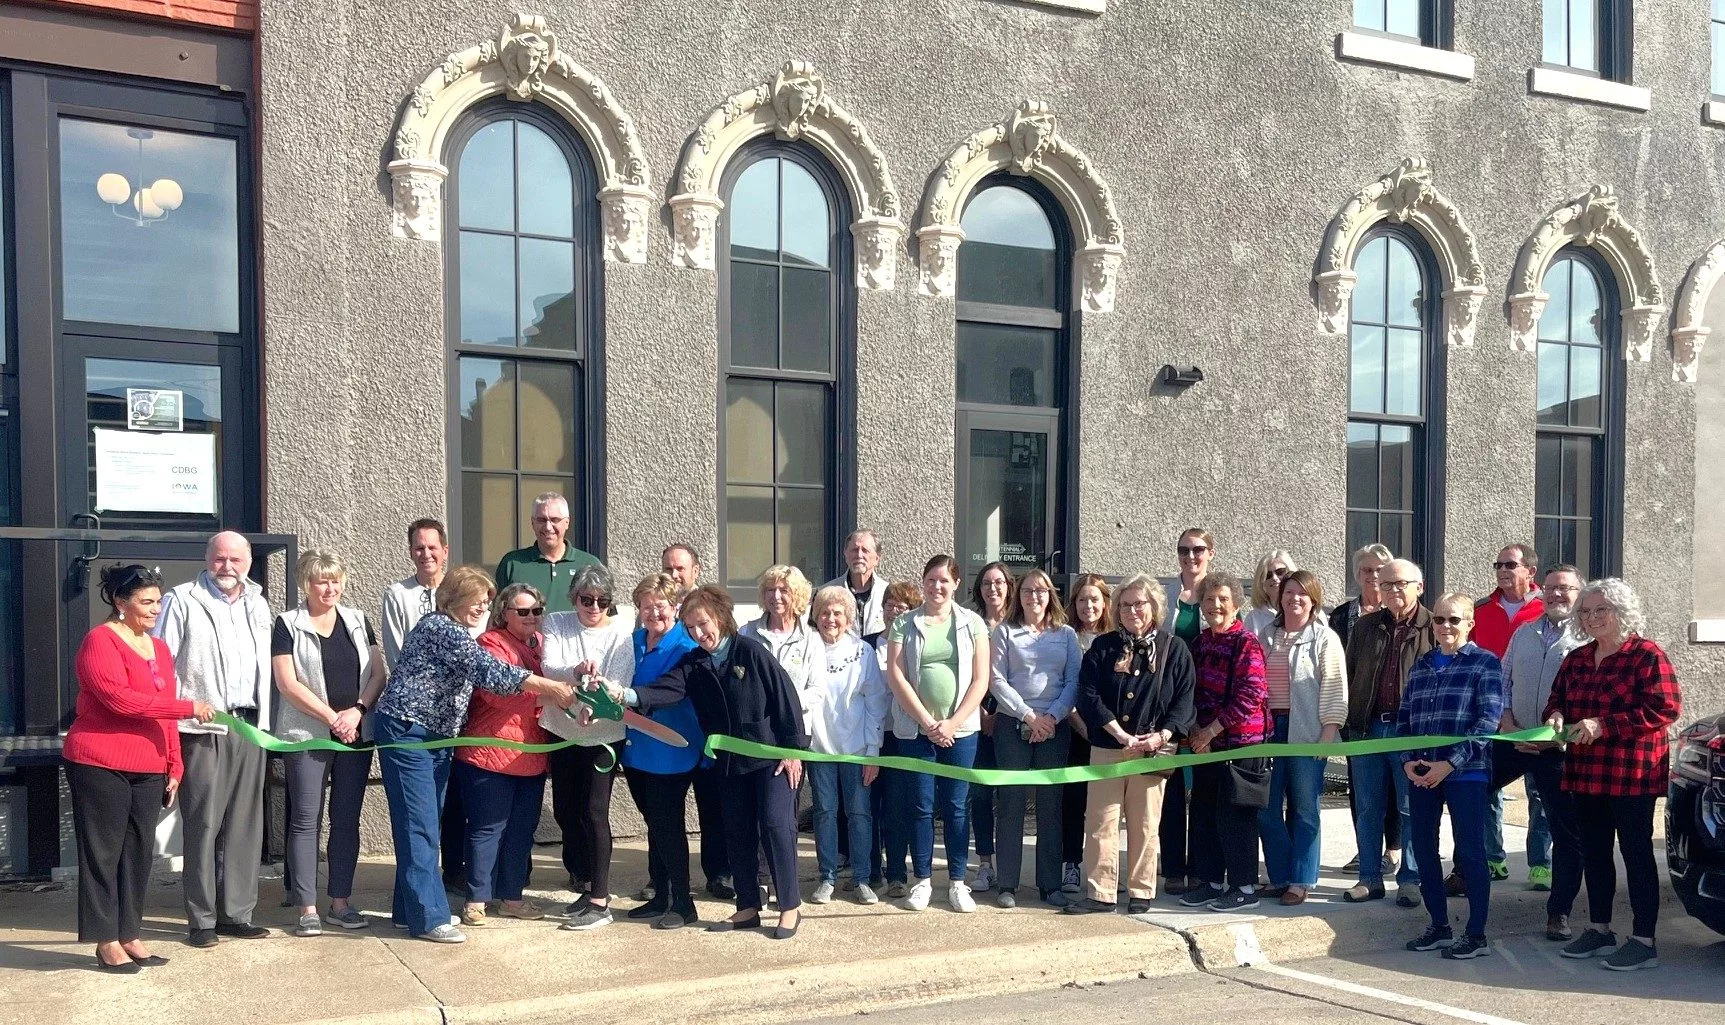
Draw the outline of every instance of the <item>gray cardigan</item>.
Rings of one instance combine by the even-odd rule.
[[[259,726],[270,729],[273,688],[269,674],[271,615],[259,584],[247,579],[244,584],[250,636],[225,639],[214,608],[219,601],[204,584],[205,573],[169,591],[154,633],[166,642],[174,658],[178,698],[209,703],[219,711],[229,711],[223,696],[226,690],[223,684],[231,666],[222,656],[222,643],[252,644],[259,673],[257,688]],[[181,719],[177,726],[181,733],[227,734],[227,727],[217,723],[200,723],[195,718]]]
[[[328,701],[328,689],[323,675],[321,637],[311,624],[309,612],[302,607],[285,613],[280,617],[292,633],[294,670],[298,680],[322,700]],[[277,713],[274,732],[283,739],[296,742],[314,739],[330,739],[329,729],[322,721],[304,712],[283,695]],[[369,676],[371,653],[363,612],[339,605],[336,609],[340,627],[347,631],[358,654],[359,688],[362,694]],[[362,722],[362,739],[369,739],[370,717],[368,713]]]
[[[955,618],[955,655],[957,666],[957,703],[961,704],[971,685],[974,653],[978,644],[987,645],[987,628],[980,616],[955,602],[950,605],[948,615]],[[926,619],[920,607],[903,614],[898,621],[902,626],[900,669],[914,691],[918,688]],[[920,727],[913,717],[895,700],[892,710],[892,728],[895,739],[912,740],[921,735]],[[960,725],[956,735],[965,737],[980,730],[980,708]],[[953,710],[929,709],[931,714],[943,717]]]

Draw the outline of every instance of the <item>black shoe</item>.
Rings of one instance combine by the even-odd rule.
[[[99,971],[111,974],[134,975],[142,973],[142,965],[128,957],[124,960],[116,964],[110,964],[102,960],[98,953],[95,958],[96,966]]]
[[[1238,887],[1231,887],[1207,905],[1210,910],[1221,913],[1236,912],[1258,907],[1260,901],[1255,889],[1250,894]]]
[[[1406,950],[1418,952],[1424,952],[1448,946],[1455,941],[1452,928],[1446,925],[1442,927],[1430,926],[1416,939],[1408,941],[1405,945]]]
[[[660,930],[674,930],[693,925],[699,924],[698,912],[691,900],[681,903],[673,907],[652,924],[652,928]]]
[[[799,914],[797,921],[794,925],[787,927],[781,924],[776,925],[770,937],[775,940],[787,940],[795,937],[803,920],[803,916]]]
[[[708,880],[705,889],[709,895],[721,900],[730,900],[736,898],[736,891],[729,876],[720,876],[713,879]]]
[[[188,944],[196,948],[207,948],[214,947],[219,942],[216,929],[211,928],[204,928],[200,929],[192,929],[189,934]]]
[[[1114,913],[1117,909],[1117,905],[1087,897],[1072,903],[1061,909],[1064,914]]]
[[[1441,956],[1445,959],[1463,960],[1490,955],[1491,949],[1485,936],[1463,936],[1442,950]]]
[[[668,898],[656,898],[627,911],[625,917],[635,920],[641,920],[660,917],[670,910],[670,903]]]
[[[752,917],[739,922],[726,919],[712,924],[707,927],[706,932],[719,933],[741,930],[761,928],[761,920],[758,913]]]
[[[1212,883],[1203,883],[1181,894],[1179,904],[1186,907],[1200,907],[1211,903],[1224,895],[1226,891],[1222,886]]]
[[[132,958],[133,962],[141,967],[158,967],[163,966],[169,963],[169,959],[153,954],[143,958]]]
[[[218,935],[242,939],[260,939],[269,936],[271,932],[268,928],[247,923],[218,923],[214,930]]]
[[[591,903],[590,893],[582,893],[577,899],[567,904],[564,909],[564,914],[571,917],[577,914]]]
[[[1127,909],[1127,913],[1132,915],[1148,914],[1152,909],[1152,903],[1149,899],[1135,898],[1129,898]]]

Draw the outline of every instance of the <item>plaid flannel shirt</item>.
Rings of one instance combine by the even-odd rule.
[[[1620,649],[1595,665],[1597,642],[1591,641],[1572,651],[1561,664],[1544,712],[1545,719],[1560,711],[1567,726],[1589,718],[1600,721],[1603,736],[1589,745],[1572,744],[1567,747],[1562,784],[1567,792],[1595,796],[1658,796],[1666,794],[1669,774],[1669,729],[1681,712],[1681,698],[1677,679],[1665,654],[1654,642],[1632,635]]]
[[[1397,719],[1397,736],[1489,736],[1497,731],[1504,703],[1504,678],[1499,658],[1471,641],[1460,648],[1445,666],[1438,667],[1439,648],[1427,652],[1416,662],[1405,683]],[[1472,770],[1490,772],[1490,742],[1480,738],[1443,747],[1400,752],[1402,762],[1448,760],[1456,772]]]

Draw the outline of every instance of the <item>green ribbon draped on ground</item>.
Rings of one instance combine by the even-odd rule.
[[[1329,743],[1296,744],[1266,743],[1233,750],[1155,756],[1109,764],[1034,770],[975,769],[946,765],[914,758],[837,755],[760,744],[720,734],[708,736],[705,753],[709,756],[725,751],[750,757],[871,765],[903,771],[925,773],[989,786],[1040,785],[1103,780],[1243,758],[1278,757],[1346,757],[1443,747],[1464,741],[1484,739],[1526,743],[1548,742],[1558,738],[1552,729],[1545,725],[1515,733],[1476,737],[1446,736],[1396,737]],[[225,713],[217,713],[216,720],[241,738],[270,752],[289,753],[314,750],[357,751],[389,748],[430,750],[455,747],[498,747],[528,753],[547,753],[575,745],[571,740],[539,745],[485,737],[457,737],[425,742],[349,745],[332,740],[285,741]]]

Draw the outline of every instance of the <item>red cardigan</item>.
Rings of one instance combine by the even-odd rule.
[[[140,656],[110,627],[100,624],[87,633],[76,656],[75,669],[79,684],[74,720],[64,739],[63,758],[68,761],[126,772],[163,773],[178,780],[183,773],[177,720],[193,715],[193,702],[175,698],[177,691],[172,656],[164,640],[153,638],[156,672],[153,676],[150,663]]]

